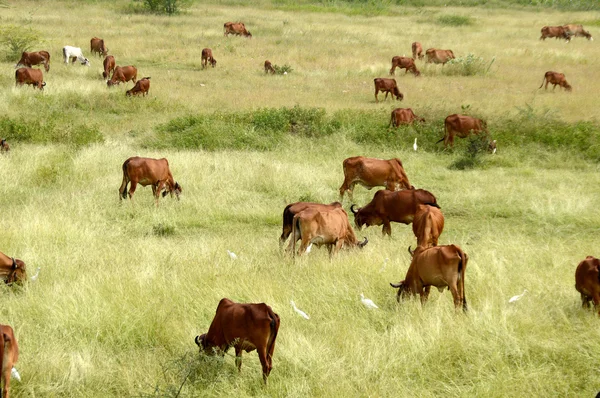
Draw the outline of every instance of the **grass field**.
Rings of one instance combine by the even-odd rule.
[[[13,325],[20,345],[19,371],[23,381],[11,383],[14,396],[36,397],[175,396],[493,396],[594,396],[600,388],[600,332],[593,311],[583,311],[573,282],[576,264],[588,255],[597,255],[600,196],[598,109],[600,54],[596,40],[538,41],[541,26],[580,22],[597,37],[600,13],[531,9],[389,7],[390,16],[280,10],[265,1],[252,6],[196,3],[183,14],[171,17],[131,13],[127,2],[63,2],[11,1],[0,15],[0,23],[35,28],[45,40],[32,50],[47,49],[53,55],[44,93],[14,86],[14,59],[0,63],[0,133],[13,145],[10,155],[0,157],[0,251],[26,261],[30,273],[41,266],[40,278],[21,289],[0,286],[0,323]],[[410,262],[406,247],[417,244],[410,226],[393,224],[391,238],[383,237],[379,227],[356,232],[370,241],[363,250],[344,252],[330,261],[324,248],[294,261],[278,249],[284,205],[298,200],[335,201],[343,178],[341,160],[356,155],[401,159],[412,184],[435,193],[447,221],[439,242],[459,245],[470,255],[465,285],[470,311],[466,316],[454,311],[450,293],[434,291],[424,308],[417,300],[397,303],[390,283],[403,279]],[[245,354],[241,374],[231,358],[199,357],[193,338],[207,330],[221,297],[243,302],[267,302],[282,318],[268,386],[263,386],[257,353]],[[439,67],[417,63],[424,76],[396,75],[406,101],[374,103],[372,78],[387,76],[392,55],[408,55],[415,39],[427,47],[452,48],[458,57],[471,53],[493,63],[488,75],[448,76]],[[482,157],[480,167],[462,171],[448,167],[464,156],[466,140],[448,153],[435,146],[445,115],[462,111],[487,119],[491,134],[500,138],[498,154]],[[122,161],[133,155],[168,158],[175,178],[184,188],[181,201],[164,198],[156,209],[149,189],[138,188],[134,203],[118,201]],[[80,46],[88,56],[92,36],[103,37],[119,65],[135,64],[141,76],[152,76],[149,98],[125,98],[126,85],[108,90],[101,76],[101,59],[91,57],[92,67],[61,65],[61,46]],[[387,131],[389,112],[396,106],[410,107],[427,119],[426,126]],[[574,92],[537,90],[546,70],[564,71]],[[281,133],[288,122],[279,110],[296,106],[312,129],[298,134]],[[223,22],[243,19],[254,38],[222,37]],[[294,68],[286,76],[264,76],[263,60]],[[216,69],[200,69],[200,51],[210,46],[218,63]],[[470,26],[449,26],[439,22],[442,15],[469,16]],[[353,198],[359,206],[369,202],[374,192],[357,187]],[[362,292],[381,307],[369,312],[359,301]],[[291,309],[290,299],[312,317],[307,322]],[[509,297],[529,290],[522,300],[509,305]],[[199,144],[190,137],[196,130],[203,133]],[[413,138],[419,137],[419,152],[412,151]],[[164,128],[183,125],[187,119],[191,129]],[[225,251],[235,251],[239,259],[231,260]]]

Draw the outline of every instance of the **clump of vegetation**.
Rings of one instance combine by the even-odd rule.
[[[487,74],[495,61],[495,57],[488,63],[482,57],[478,57],[473,54],[469,54],[466,56],[453,59],[446,63],[445,68],[443,68],[443,73],[450,76],[457,75],[466,76],[483,75]]]
[[[275,70],[275,74],[279,74],[281,75],[291,73],[293,70],[291,66],[286,64],[285,64],[282,66],[280,66],[273,64],[273,69]]]
[[[153,235],[162,237],[171,236],[175,234],[175,226],[171,225],[167,225],[161,223],[154,225],[152,229]]]
[[[457,160],[450,164],[449,168],[451,169],[464,170],[477,168],[483,165],[482,155],[486,153],[489,145],[489,138],[486,134],[470,136],[468,144],[465,148],[463,154]]]
[[[437,18],[437,23],[441,25],[450,26],[469,26],[474,24],[474,19],[468,16],[450,14],[446,15],[442,15]]]
[[[179,12],[190,5],[190,0],[133,0],[137,3],[141,2],[142,4],[143,10],[153,13],[171,15],[175,14]]]
[[[41,36],[40,32],[29,27],[24,27],[12,25],[8,25],[0,27],[0,44],[3,48],[4,60],[8,62],[15,62],[19,60],[23,51],[30,50],[35,45],[41,42]]]
[[[0,118],[0,129],[4,137],[8,137],[11,141],[44,144],[54,143],[55,144],[65,144],[72,145],[76,147],[82,147],[96,143],[100,143],[104,142],[104,138],[97,126],[81,125],[58,125],[51,119],[44,122],[27,119],[13,119],[6,117]]]

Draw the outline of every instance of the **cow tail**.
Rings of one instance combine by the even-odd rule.
[[[546,79],[546,75],[545,74],[541,85],[539,88],[540,90],[542,88]]]
[[[458,267],[458,278],[459,288],[462,292],[463,302],[463,311],[466,312],[468,311],[465,288],[464,287],[465,273],[468,260],[468,255],[462,251],[462,249],[456,246],[455,246],[458,252],[459,258],[460,256],[460,261]]]
[[[294,214],[289,210],[292,205],[291,203],[284,208],[282,219],[283,217],[282,224],[282,234],[280,238],[281,242],[282,241],[284,240],[285,228],[286,225],[290,225],[294,222],[293,221]]]
[[[298,223],[299,225],[299,217],[298,219],[295,215],[292,222],[292,231],[293,249],[292,254],[295,258],[296,252],[296,244],[297,240],[296,231],[300,229]]]
[[[446,121],[445,119],[444,124],[444,135],[441,139],[436,142],[436,144],[440,143],[440,142],[444,141],[444,140],[448,134],[447,126]]]
[[[127,193],[126,195],[127,187],[128,183],[127,168],[129,161],[129,159],[124,162],[122,167],[123,173],[123,178],[121,186],[119,190],[119,192],[122,198],[125,199],[127,198]]]
[[[270,320],[270,328],[271,332],[267,344],[267,355],[269,355],[274,344],[276,339],[279,327],[280,322],[280,318],[278,314],[274,313],[270,307],[267,307]],[[269,361],[273,359],[269,357]]]
[[[0,329],[0,384],[2,384],[2,377],[4,373],[2,371],[4,366],[3,362],[4,358],[5,340],[5,336],[7,337]],[[7,381],[5,379],[4,383],[6,384]]]
[[[65,48],[63,46],[62,53],[63,51],[63,56],[64,60],[68,63],[67,58],[67,53]]]

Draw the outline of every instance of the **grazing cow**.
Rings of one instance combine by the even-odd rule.
[[[422,60],[424,57],[423,53],[423,49],[420,42],[413,42],[412,45],[412,49],[413,59],[417,59]]]
[[[342,247],[352,248],[355,247],[363,248],[368,242],[366,237],[363,242],[358,241],[349,222],[347,213],[342,207],[337,207],[329,210],[321,210],[317,208],[308,208],[296,214],[293,219],[292,237],[293,249],[293,254],[296,255],[296,244],[297,240],[301,239],[301,244],[297,254],[301,255],[306,252],[309,246],[314,244],[318,247],[326,245],[328,249],[330,258],[339,252]]]
[[[425,122],[425,119],[417,117],[411,108],[397,108],[392,111],[391,116],[390,125],[388,126],[398,127],[402,124],[411,124],[417,121],[421,122]]]
[[[271,73],[271,74],[275,74],[276,72],[271,63],[269,60],[265,60],[264,65],[264,69],[266,74]]]
[[[90,47],[92,55],[97,52],[99,56],[106,56],[108,52],[108,48],[104,45],[104,40],[96,37],[93,37],[90,42]]]
[[[69,46],[64,46],[62,52],[63,50],[63,59],[65,64],[69,64],[69,60],[74,63],[78,60],[83,65],[90,66],[89,60],[83,56],[81,48]]]
[[[430,63],[441,64],[443,65],[452,59],[455,59],[455,57],[452,50],[443,50],[432,48],[426,50],[427,59],[426,63]]]
[[[452,292],[455,308],[462,307],[463,311],[467,312],[467,304],[464,287],[465,273],[469,256],[459,247],[455,245],[446,245],[426,248],[420,246],[412,253],[412,260],[404,280],[396,284],[389,283],[393,288],[398,288],[397,298],[398,302],[402,298],[419,295],[423,305],[428,298],[430,285],[436,287],[441,293],[446,287]]]
[[[10,146],[6,140],[7,139],[1,139],[0,142],[0,152],[9,152],[10,150]]]
[[[589,40],[593,41],[593,38],[591,34],[583,29],[583,26],[580,24],[568,24],[563,26],[563,28],[568,36],[570,41],[571,37],[575,37],[580,36],[585,37]]]
[[[375,94],[376,102],[378,102],[378,95],[379,91],[386,93],[385,98],[387,100],[388,93],[391,94],[392,100],[396,95],[396,99],[401,101],[404,97],[397,87],[397,83],[395,79],[383,78],[375,78],[374,80],[375,90]]]
[[[412,225],[414,234],[417,239],[417,245],[425,247],[425,248],[437,246],[438,242],[438,239],[442,232],[444,227],[444,217],[437,204],[419,204],[417,206]]]
[[[137,77],[137,68],[131,65],[129,66],[123,66],[125,67],[116,66],[113,73],[111,79],[107,81],[107,86],[110,87],[114,85],[117,85],[121,83],[125,83],[130,80],[134,83],[136,83]]]
[[[106,79],[108,79],[112,71],[113,72],[114,72],[115,66],[116,64],[114,56],[110,55],[107,55],[104,60],[103,63],[104,68],[103,77]]]
[[[25,263],[21,260],[9,257],[0,251],[0,279],[4,281],[6,284],[10,284],[15,283],[20,285],[27,279],[26,268]]]
[[[40,51],[36,52],[23,52],[21,58],[14,67],[16,68],[20,65],[30,68],[35,65],[43,64],[46,72],[48,72],[50,68],[49,61],[50,63],[50,56],[49,52],[45,51]]]
[[[169,168],[168,160],[164,158],[160,159],[145,158],[139,157],[131,157],[124,162],[122,167],[123,173],[123,177],[122,184],[119,190],[120,198],[127,199],[127,185],[130,181],[129,197],[131,200],[138,183],[144,187],[151,184],[157,207],[160,193],[164,189],[166,190],[162,194],[163,198],[169,192],[172,198],[174,192],[178,200],[182,190],[180,185],[174,181],[173,177]]]
[[[202,67],[203,69],[207,67],[208,63],[210,63],[213,68],[216,66],[217,62],[216,60],[213,56],[212,51],[210,48],[205,48],[202,50],[201,57],[201,61]]]
[[[349,191],[350,200],[352,201],[354,185],[359,184],[370,190],[372,188],[376,186],[383,186],[387,189],[393,191],[401,189],[412,189],[400,159],[396,158],[385,160],[360,156],[348,158],[343,161],[343,170],[345,178],[343,183],[339,190],[340,194],[340,201],[342,201],[345,192]]]
[[[415,77],[420,75],[420,71],[416,67],[415,62],[413,58],[397,56],[392,57],[392,65],[389,74],[394,76],[396,67],[402,69],[406,69],[405,74],[409,71],[415,75]]]
[[[399,191],[381,190],[376,192],[371,202],[355,211],[353,203],[350,210],[354,215],[356,229],[361,230],[362,226],[383,225],[382,230],[382,234],[388,234],[391,238],[391,227],[390,222],[396,222],[406,224],[412,223],[417,211],[418,205],[425,204],[438,207],[436,197],[431,193],[422,189],[411,189]]]
[[[19,68],[15,73],[15,85],[21,85],[26,84],[31,85],[35,88],[38,88],[43,91],[43,87],[47,84],[43,80],[43,75],[42,71],[38,69],[28,68]]]
[[[9,398],[9,391],[11,376],[11,372],[18,359],[19,354],[18,343],[14,335],[13,329],[9,326],[0,324],[0,385],[3,380],[2,397],[5,398]]]
[[[565,74],[551,71],[546,72],[541,85],[539,89],[543,87],[545,81],[545,88],[547,91],[548,84],[553,84],[553,91],[557,85],[563,88],[567,91],[572,91],[572,86],[566,81]]]
[[[541,30],[541,35],[540,40],[544,40],[547,38],[557,38],[555,39],[564,38],[567,42],[570,41],[570,35],[566,32],[564,27],[560,26],[544,26]]]
[[[280,237],[280,247],[285,243],[292,231],[293,227],[293,219],[295,215],[308,208],[315,208],[319,210],[330,210],[336,208],[341,208],[342,204],[339,202],[334,202],[330,204],[324,204],[308,202],[296,202],[286,206],[283,212],[282,233]],[[287,250],[292,250],[292,243],[291,240]]]
[[[232,22],[228,22],[224,24],[224,36],[228,36],[229,34],[240,35],[250,38],[252,37],[252,35],[246,28],[244,24],[245,23],[239,22],[236,23]]]
[[[486,122],[480,119],[458,114],[453,114],[446,117],[444,124],[445,136],[437,141],[436,144],[443,141],[445,149],[448,145],[453,146],[454,144],[454,137],[465,138],[469,136],[472,133],[477,135],[483,132],[487,134],[487,127]]]
[[[135,86],[131,89],[126,91],[126,96],[128,96],[142,94],[142,96],[146,96],[149,90],[150,86],[150,77],[144,77],[136,82]]]
[[[227,298],[223,298],[219,303],[213,320],[207,333],[195,337],[195,342],[203,352],[209,355],[213,355],[218,352],[223,356],[232,345],[235,350],[236,357],[235,361],[239,371],[241,370],[243,351],[250,352],[256,349],[262,366],[264,384],[267,383],[267,379],[272,369],[272,359],[277,335],[280,324],[280,318],[278,314],[274,313],[271,307],[264,303],[236,303]]]
[[[581,294],[582,306],[584,308],[590,308],[590,301],[593,300],[594,305],[600,316],[600,260],[592,256],[587,256],[585,260],[581,261],[578,265],[575,274],[575,288]]]

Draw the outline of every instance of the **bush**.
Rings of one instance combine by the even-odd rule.
[[[473,54],[469,54],[465,57],[461,57],[453,59],[446,63],[445,68],[442,70],[445,75],[452,75],[450,76],[458,75],[465,76],[484,75],[488,73],[492,65],[496,61],[494,56],[489,64],[481,57],[477,57]]]
[[[282,66],[274,65],[273,63],[273,69],[274,69],[276,74],[280,74],[281,75],[290,73],[293,71],[292,67],[286,64]]]
[[[7,25],[0,27],[0,44],[4,49],[4,60],[8,62],[16,62],[20,59],[22,52],[32,49],[33,46],[38,44],[41,40],[41,34],[35,29],[12,25]]]
[[[136,2],[141,2],[144,9],[152,13],[172,15],[177,13],[190,5],[190,0],[133,0]]]
[[[451,169],[455,169],[462,170],[471,169],[482,166],[483,162],[480,156],[488,151],[489,139],[485,133],[480,135],[473,135],[469,137],[469,141],[462,156],[452,163],[449,167]]]
[[[24,142],[40,144],[44,144],[51,143],[72,145],[76,147],[81,147],[97,143],[104,142],[104,137],[96,126],[78,125],[56,126],[54,122],[50,119],[44,123],[32,120],[17,120],[4,117],[0,119],[0,131],[2,131],[3,137],[16,142]]]
[[[469,26],[475,24],[472,18],[468,16],[456,15],[443,15],[437,18],[437,23],[441,25],[450,26]]]

